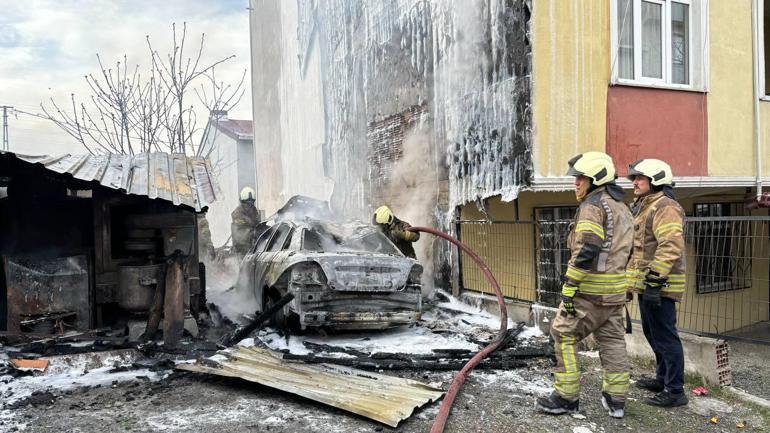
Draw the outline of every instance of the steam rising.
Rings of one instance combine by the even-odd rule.
[[[397,217],[415,226],[435,226],[434,216],[439,196],[439,175],[438,168],[433,155],[433,148],[430,136],[426,133],[422,127],[418,127],[404,138],[403,145],[403,155],[394,165],[386,189],[392,193],[391,197],[393,201],[389,204]],[[421,234],[421,239],[414,245],[417,258],[424,267],[422,282],[424,295],[430,294],[434,288],[434,270],[433,243],[437,240],[431,235]]]
[[[221,313],[233,322],[243,322],[242,316],[245,314],[252,314],[258,310],[258,305],[254,296],[253,292],[240,291],[233,289],[237,280],[239,263],[236,257],[229,257],[221,261],[217,260],[206,264],[206,281],[207,285],[206,292],[207,301],[216,305]]]

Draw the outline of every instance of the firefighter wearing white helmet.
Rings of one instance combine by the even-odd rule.
[[[601,152],[586,152],[569,160],[568,175],[575,176],[575,192],[579,205],[574,223],[568,237],[568,245],[571,253],[563,283],[559,310],[551,326],[557,364],[554,374],[554,390],[549,396],[537,398],[537,407],[540,411],[552,414],[574,413],[579,410],[580,372],[577,362],[575,345],[592,333],[599,344],[603,375],[601,402],[611,417],[622,418],[629,384],[629,364],[626,350],[623,311],[626,300],[625,269],[631,251],[633,234],[632,215],[623,201],[624,193],[615,182],[615,168],[611,157]]]
[[[231,230],[233,251],[239,258],[244,256],[251,248],[255,241],[256,227],[259,222],[258,212],[255,206],[256,194],[253,188],[249,187],[244,187],[239,193],[240,204],[231,214]]]
[[[685,244],[683,232],[684,211],[673,196],[673,174],[670,166],[663,161],[655,159],[643,159],[630,164],[628,177],[633,183],[636,198],[632,206],[635,227],[633,252],[627,270],[629,290],[637,293],[644,334],[656,356],[656,376],[652,378],[643,378],[636,382],[638,387],[657,393],[644,401],[649,404],[662,407],[673,407],[687,404],[688,400],[683,390],[684,370],[684,361],[682,345],[676,327],[676,302],[681,300],[685,289]]]
[[[388,206],[380,206],[374,213],[372,219],[372,223],[380,229],[399,249],[405,256],[412,258],[416,258],[415,250],[412,244],[420,239],[419,233],[406,230],[412,226],[408,223],[397,218]]]

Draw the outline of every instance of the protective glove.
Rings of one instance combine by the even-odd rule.
[[[566,311],[571,315],[576,315],[576,311],[574,305],[573,299],[578,289],[577,287],[571,286],[566,283],[562,287],[562,302]]]
[[[626,293],[626,302],[632,302],[633,300],[633,292],[629,290],[627,290]]]
[[[661,290],[668,285],[666,277],[662,277],[653,271],[647,274],[645,281],[645,289],[642,298],[642,302],[651,307],[660,307],[661,303]]]

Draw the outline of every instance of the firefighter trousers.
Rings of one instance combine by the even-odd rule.
[[[656,361],[656,379],[659,383],[664,384],[665,389],[672,393],[682,393],[684,388],[684,358],[682,344],[676,326],[676,302],[668,298],[662,298],[660,307],[651,306],[643,302],[643,298],[640,293],[639,302],[643,332],[655,355]]]
[[[625,401],[628,389],[630,368],[626,350],[623,305],[604,306],[595,304],[578,295],[573,300],[577,315],[569,315],[561,304],[551,327],[551,331],[557,363],[554,373],[554,387],[561,397],[570,401],[578,400],[580,392],[580,372],[577,362],[575,346],[592,332],[598,344],[601,363],[604,371],[603,378],[602,391],[606,392],[616,401]]]

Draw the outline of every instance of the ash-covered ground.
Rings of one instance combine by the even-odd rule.
[[[96,360],[92,354],[53,358],[46,374],[14,377],[10,375],[0,376],[0,431],[59,432],[135,431],[210,432],[214,431],[315,432],[368,432],[379,431],[424,432],[429,430],[441,401],[425,405],[394,429],[371,420],[288,393],[243,380],[175,370],[173,365],[211,354],[211,346],[203,345],[206,350],[184,354],[167,354],[157,350],[143,353],[133,349],[105,352]],[[726,393],[717,391],[714,396],[692,397],[691,406],[670,410],[658,409],[640,403],[646,393],[632,387],[625,420],[610,419],[599,403],[601,372],[597,352],[584,352],[580,358],[584,374],[580,416],[556,417],[535,413],[534,406],[535,397],[550,392],[552,359],[548,356],[533,357],[517,368],[483,368],[472,372],[456,400],[446,432],[571,432],[575,433],[631,431],[688,432],[715,431],[737,431],[737,423],[743,423],[742,431],[764,431],[770,418],[769,411],[736,400]],[[459,353],[476,350],[496,335],[499,325],[499,318],[443,294],[425,310],[422,322],[415,326],[376,332],[323,335],[311,332],[287,337],[272,329],[263,329],[241,344],[256,344],[295,355],[350,359],[353,355],[380,354],[422,355],[444,351]],[[414,379],[446,389],[456,372],[421,369],[381,369],[379,373]],[[548,347],[547,338],[537,328],[523,328],[512,347]],[[649,366],[636,365],[632,378],[650,373]],[[0,348],[4,356],[15,356],[11,347]],[[717,424],[710,423],[712,416],[717,416]]]

